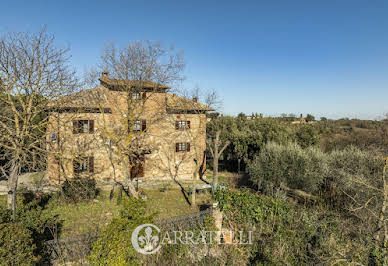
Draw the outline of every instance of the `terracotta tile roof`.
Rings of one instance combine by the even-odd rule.
[[[99,86],[97,87],[88,89],[75,93],[65,96],[59,98],[51,103],[52,106],[61,107],[72,107],[93,108],[98,108],[103,106],[107,106],[108,103],[107,90],[104,86]]]
[[[88,89],[69,95],[61,97],[49,104],[53,107],[66,108],[107,108],[111,107],[108,98],[109,91],[105,86],[100,86],[94,88]],[[166,97],[166,109],[174,111],[215,111],[211,107],[193,100],[178,96],[174,94],[165,93]]]
[[[106,76],[103,76],[99,78],[101,85],[103,85],[109,87],[134,87],[150,89],[160,89],[165,90],[170,88],[170,87],[150,81],[129,80],[127,80],[113,79]]]
[[[196,111],[214,111],[214,109],[204,104],[182,97],[178,96],[174,94],[170,94],[168,93],[166,97],[167,97],[166,102],[167,100],[167,108],[172,110],[185,111],[183,110]]]

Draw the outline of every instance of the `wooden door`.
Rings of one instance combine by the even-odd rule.
[[[131,167],[130,174],[131,179],[133,178],[140,177],[144,177],[144,157],[133,157],[131,160]]]

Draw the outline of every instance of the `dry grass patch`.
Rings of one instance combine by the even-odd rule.
[[[150,213],[157,212],[156,219],[162,219],[185,214],[199,211],[207,205],[211,204],[211,194],[207,193],[196,194],[196,206],[192,207],[187,201],[179,189],[173,189],[162,192],[158,190],[144,190],[147,197],[147,204]],[[189,197],[189,201],[191,201],[191,197]]]

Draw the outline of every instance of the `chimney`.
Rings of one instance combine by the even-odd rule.
[[[198,102],[198,98],[197,97],[193,97],[193,101],[197,103]]]
[[[108,77],[109,72],[105,69],[102,73],[102,77]]]

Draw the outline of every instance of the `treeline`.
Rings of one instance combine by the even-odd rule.
[[[240,115],[239,117],[221,116],[211,120],[207,125],[207,132],[208,138],[214,137],[216,131],[221,130],[220,138],[222,142],[230,141],[230,144],[224,152],[222,159],[229,162],[229,166],[226,170],[232,171],[245,170],[246,163],[256,155],[266,143],[273,142],[283,144],[294,142],[303,147],[315,146],[319,144],[320,138],[319,130],[314,126],[309,124],[295,125],[278,118],[262,117],[259,116],[254,119],[249,119],[245,116]]]
[[[224,162],[224,170],[236,172],[244,171],[248,161],[252,160],[260,151],[265,144],[271,142],[280,144],[295,143],[304,148],[313,146],[318,148],[324,152],[329,152],[335,150],[342,150],[352,146],[356,147],[363,151],[371,152],[375,154],[388,155],[388,120],[379,121],[373,120],[345,119],[331,120],[322,117],[320,121],[310,123],[292,124],[288,117],[264,117],[261,115],[253,115],[248,117],[240,113],[237,117],[227,116],[220,116],[212,119],[207,126],[207,132],[208,138],[214,137],[217,130],[221,130],[220,138],[223,142],[230,141],[230,144],[223,153],[221,158]],[[310,115],[308,121],[313,121],[314,117]],[[208,159],[212,155],[208,153]]]
[[[369,151],[376,154],[388,155],[388,120],[384,120],[380,121],[372,120],[346,119],[340,119],[338,120],[330,120],[317,123],[317,127],[321,136],[321,145],[322,150],[327,151],[338,149],[343,149],[349,146],[355,146],[365,151]]]

